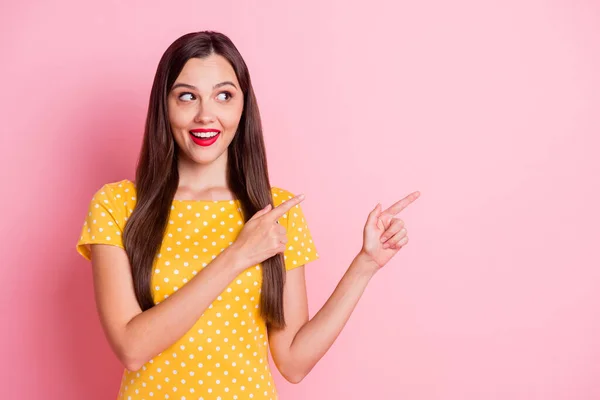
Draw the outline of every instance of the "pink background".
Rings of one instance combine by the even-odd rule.
[[[275,372],[281,399],[540,400],[600,399],[600,259],[598,252],[600,213],[600,3],[589,1],[393,1],[215,2],[118,1],[5,2],[0,13],[1,77],[2,256],[0,391],[1,399],[115,399],[122,369],[105,340],[94,306],[90,265],[74,252],[90,197],[104,183],[133,177],[151,84],[159,58],[170,43],[184,33],[212,28],[230,36],[248,63],[262,113],[273,184],[307,196],[303,207],[321,258],[307,268],[311,315],[322,305],[360,247],[362,227],[371,208],[381,201],[385,207],[416,189],[423,195],[402,213],[411,241],[372,281],[338,341],[300,385],[290,385]]]

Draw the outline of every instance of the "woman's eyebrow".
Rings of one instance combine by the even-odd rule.
[[[197,91],[199,90],[194,86],[189,84],[183,83],[177,83],[173,85],[172,90],[178,87],[184,87]],[[233,82],[229,81],[225,81],[216,84],[213,86],[213,90],[226,85],[231,85],[237,89],[237,87]]]

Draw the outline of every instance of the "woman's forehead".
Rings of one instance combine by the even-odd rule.
[[[231,81],[237,84],[237,80],[234,69],[225,58],[219,55],[214,54],[205,58],[192,58],[187,61],[178,77],[176,81],[182,83],[193,85],[200,88],[211,89],[216,84],[225,81]]]

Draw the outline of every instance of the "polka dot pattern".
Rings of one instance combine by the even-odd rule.
[[[262,267],[259,263],[240,273],[217,298],[188,332],[170,347],[156,356],[135,372],[124,370],[118,399],[202,399],[207,400],[244,399],[278,399],[277,392],[268,363],[268,337],[265,323],[258,311],[262,280]],[[243,225],[240,202],[236,201],[173,200],[166,233],[153,265],[152,286],[154,299],[157,304],[182,287],[221,252],[234,242]],[[89,245],[94,243],[109,244],[123,248],[122,231],[135,205],[135,186],[130,180],[105,184],[93,195],[76,249],[84,258],[91,260]],[[319,258],[301,208],[298,204],[278,221],[287,229],[288,243],[284,255],[286,271],[300,266]],[[273,187],[272,194],[275,207],[292,198],[293,194],[283,189]]]

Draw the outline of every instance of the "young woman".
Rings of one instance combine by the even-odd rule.
[[[415,192],[383,212],[379,204],[369,215],[363,233],[364,243],[328,301],[314,317],[309,320],[305,285],[304,264],[319,258],[299,202],[305,198],[270,185],[260,117],[247,66],[233,43],[225,35],[214,32],[189,33],[176,40],[161,57],[152,87],[145,131],[134,183],[128,179],[106,184],[95,193],[76,250],[92,263],[95,297],[100,320],[110,345],[125,367],[119,393],[119,399],[277,399],[277,393],[268,363],[268,349],[280,373],[290,382],[299,383],[331,346],[345,324],[372,276],[409,241],[402,220],[393,217],[420,195]]]

